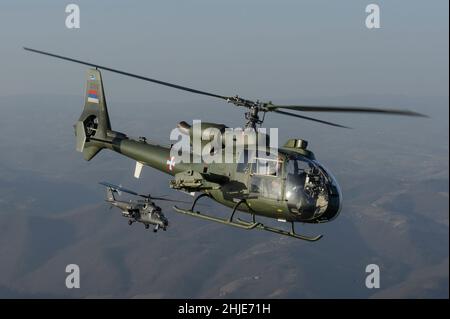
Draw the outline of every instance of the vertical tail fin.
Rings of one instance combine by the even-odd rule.
[[[114,193],[118,192],[110,187],[106,187],[106,197],[108,201],[115,201],[115,198]]]
[[[76,149],[83,153],[84,158],[89,161],[91,159],[104,147],[101,141],[107,137],[107,133],[111,130],[111,126],[107,108],[106,100],[100,71],[96,69],[89,69],[87,72],[87,80],[84,109],[78,121],[75,125],[75,133],[77,140]]]

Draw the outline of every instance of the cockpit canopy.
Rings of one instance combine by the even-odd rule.
[[[339,212],[341,204],[341,193],[337,182],[331,173],[321,164],[317,161],[298,154],[284,153],[258,154],[256,157],[255,152],[247,151],[245,155],[247,156],[246,160],[242,163],[238,163],[237,171],[243,172],[247,169],[250,174],[249,188],[249,192],[268,199],[282,201],[286,201],[290,212],[306,220],[313,219],[319,221],[326,221],[335,217]]]
[[[303,156],[297,155],[288,157],[285,163],[285,174],[286,178],[285,191],[285,198],[291,212],[300,214],[313,218],[317,218],[332,211],[335,216],[338,213],[341,205],[341,193],[336,180],[333,176],[322,164],[315,160],[311,160]]]

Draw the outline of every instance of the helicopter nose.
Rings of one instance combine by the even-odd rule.
[[[336,187],[334,193],[330,195],[328,202],[328,206],[324,213],[321,215],[320,219],[323,221],[330,221],[336,218],[339,214],[342,208],[342,194],[339,188],[340,187]]]
[[[337,198],[341,196],[334,196],[336,197],[330,199],[328,207],[324,214],[323,213],[322,218],[326,219],[328,221],[335,219],[339,214],[341,210],[342,206],[342,202],[340,198]]]

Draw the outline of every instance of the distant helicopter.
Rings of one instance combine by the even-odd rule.
[[[166,231],[169,224],[168,220],[162,212],[161,208],[155,204],[154,200],[177,202],[181,202],[183,201],[174,200],[163,197],[154,197],[149,194],[148,195],[140,194],[131,190],[106,182],[100,182],[99,184],[106,186],[106,200],[112,207],[116,207],[122,211],[122,216],[128,218],[128,224],[131,225],[135,222],[139,222],[144,224],[147,230],[151,224],[155,226],[153,230],[156,233],[160,228]],[[126,201],[122,201],[115,198],[115,194],[119,194],[119,192],[123,192],[144,198],[143,200]]]
[[[94,67],[87,71],[87,82],[84,109],[79,119],[74,126],[78,151],[82,152],[85,160],[90,161],[101,149],[109,149],[136,160],[135,177],[139,177],[143,165],[152,167],[173,176],[169,186],[174,189],[189,193],[199,193],[189,210],[173,206],[176,212],[245,229],[258,229],[309,241],[318,241],[322,236],[308,236],[295,233],[294,222],[318,224],[330,221],[337,217],[342,207],[342,194],[336,179],[315,157],[307,147],[307,142],[299,138],[290,139],[281,147],[276,150],[276,156],[261,157],[246,145],[240,150],[233,150],[234,163],[181,162],[176,164],[171,155],[172,145],[164,146],[151,142],[144,138],[134,139],[123,133],[112,130],[108,113],[103,83],[99,69],[105,70],[193,93],[220,99],[238,106],[247,108],[245,127],[255,131],[263,123],[266,113],[275,113],[308,120],[337,127],[346,127],[341,125],[286,111],[305,112],[332,112],[389,114],[424,117],[425,115],[407,110],[382,109],[381,108],[291,105],[276,105],[271,102],[252,101],[236,96],[224,96],[166,82],[46,52],[28,48],[24,50]],[[208,197],[223,205],[232,208],[230,218],[223,218],[206,214],[194,210],[197,201],[203,197]],[[291,224],[290,230],[268,226],[257,220],[255,216],[263,216]],[[142,214],[132,218],[145,224],[153,224],[157,227],[167,227],[159,212],[156,219],[142,219]],[[223,131],[228,127],[223,124],[213,123],[202,123],[201,134],[208,129],[213,128]],[[178,128],[187,135],[192,136],[196,133],[191,126],[183,121],[178,124]],[[237,210],[250,214],[251,221],[235,218]],[[260,153],[272,154],[272,150],[268,147]],[[225,155],[225,148],[215,150]],[[112,189],[120,188],[106,185]],[[194,156],[195,152],[191,151],[190,156]]]

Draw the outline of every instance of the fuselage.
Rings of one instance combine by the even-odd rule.
[[[246,161],[237,160],[247,152],[247,148],[234,153],[235,163],[207,163],[203,161],[199,163],[176,163],[171,154],[171,147],[152,143],[145,140],[136,140],[128,138],[122,133],[110,132],[109,142],[102,145],[147,166],[157,169],[167,174],[175,176],[175,181],[188,172],[194,172],[203,179],[201,186],[195,189],[183,189],[189,191],[195,191],[207,193],[214,200],[228,207],[234,207],[239,199],[246,198],[247,205],[238,206],[238,210],[277,219],[281,221],[293,221],[311,223],[322,223],[334,219],[338,214],[341,208],[342,194],[334,177],[316,160],[311,152],[303,152],[290,148],[279,148],[276,157],[261,157],[245,154]]]

